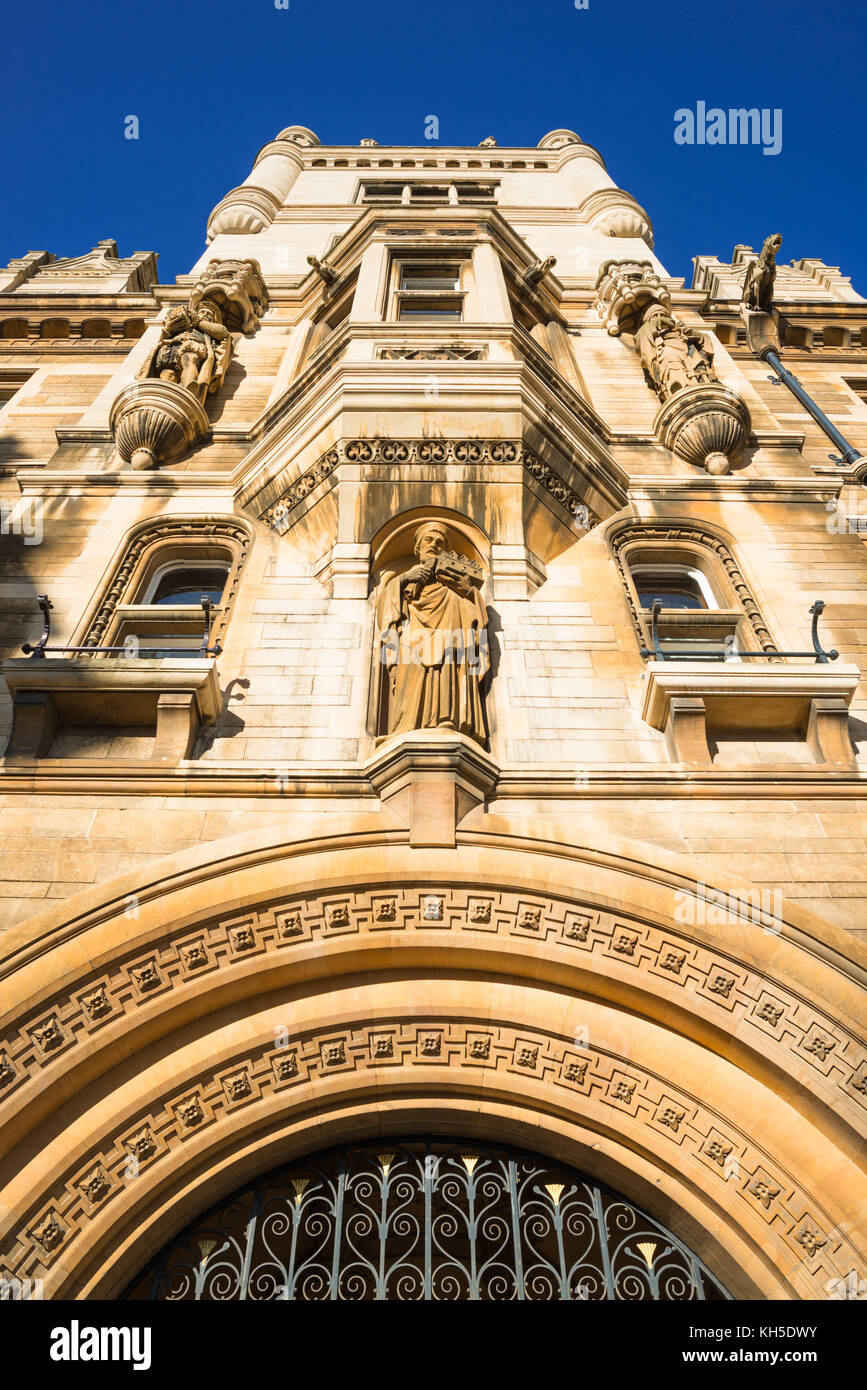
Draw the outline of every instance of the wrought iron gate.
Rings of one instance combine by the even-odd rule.
[[[620,1197],[582,1178],[579,1173],[531,1154],[486,1146],[414,1140],[329,1152],[270,1175],[203,1218],[168,1247],[125,1295],[137,1300],[718,1300],[730,1297],[701,1262],[672,1233]]]

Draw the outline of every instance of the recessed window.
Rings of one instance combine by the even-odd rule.
[[[486,184],[466,182],[455,183],[457,199],[459,204],[476,203],[494,203],[496,195],[497,185],[493,183]]]
[[[858,396],[863,403],[867,405],[867,379],[861,378],[845,379],[845,383],[854,394]]]
[[[677,653],[681,658],[705,660],[737,659],[737,616],[721,610],[707,577],[702,571],[684,564],[676,565],[635,564],[630,568],[642,611],[650,615],[656,602],[662,605],[657,624],[658,636],[662,650]]]
[[[708,609],[709,605],[701,581],[704,577],[696,573],[675,568],[652,571],[638,567],[633,573],[642,608],[651,610],[655,602],[660,601],[664,609]]]
[[[404,185],[400,183],[380,182],[362,184],[362,201],[369,203],[382,203],[386,204],[401,203]]]
[[[402,305],[399,317],[401,321],[460,321],[462,317],[461,308],[445,306],[441,303],[436,301],[421,301]]]
[[[423,266],[403,266],[401,270],[400,286],[402,290],[447,291],[460,291],[460,271],[458,267],[429,267]]]
[[[410,186],[410,201],[414,204],[447,204],[449,200],[449,185],[441,185],[419,184]]]
[[[158,574],[152,584],[152,591],[143,601],[151,605],[201,606],[201,597],[207,597],[216,605],[221,599],[228,573],[228,565],[210,567],[194,565],[179,567],[173,567]]]
[[[4,371],[0,370],[0,408],[13,399],[34,373],[33,370],[18,370]]]
[[[440,206],[452,204],[471,205],[493,205],[496,201],[498,182],[465,181],[450,183],[436,183],[377,180],[362,183],[359,195],[360,202],[380,205],[409,204],[415,206]]]
[[[396,268],[396,303],[394,317],[403,322],[453,322],[462,320],[464,292],[461,287],[462,263],[419,260],[398,262]]]

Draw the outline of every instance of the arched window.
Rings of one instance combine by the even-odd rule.
[[[143,658],[204,655],[205,647],[213,653],[222,643],[249,542],[249,534],[243,522],[228,518],[215,521],[168,519],[142,528],[130,541],[107,586],[87,620],[78,644],[98,650],[123,648]],[[208,600],[212,610],[207,620],[201,598]]]
[[[655,602],[661,604],[657,618],[657,637],[662,651],[690,660],[737,660],[739,651],[760,650],[771,652],[777,649],[751,590],[729,547],[719,538],[694,526],[635,523],[617,528],[609,537],[642,649],[652,650],[653,612]]]
[[[150,605],[191,606],[201,607],[201,597],[206,597],[216,605],[220,603],[230,570],[230,563],[228,559],[213,565],[207,560],[182,563],[171,563],[161,568],[153,577],[143,602]]]
[[[652,610],[654,602],[661,602],[663,608],[670,610],[708,610],[719,606],[716,601],[706,577],[701,571],[690,567],[686,564],[662,565],[634,564],[632,568],[632,574],[643,610]]]
[[[27,320],[22,318],[9,318],[3,322],[0,334],[4,339],[28,338],[28,327]]]

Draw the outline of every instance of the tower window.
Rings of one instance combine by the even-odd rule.
[[[462,262],[398,261],[396,268],[395,285],[395,318],[404,322],[460,321],[463,316]]]
[[[452,204],[495,204],[498,182],[461,181],[452,183],[437,184],[418,181],[410,183],[394,181],[378,180],[361,183],[358,200],[368,204],[408,204],[416,206],[434,206]]]
[[[444,185],[418,184],[410,186],[410,202],[416,204],[427,204],[434,203],[441,204],[449,202],[449,187]]]

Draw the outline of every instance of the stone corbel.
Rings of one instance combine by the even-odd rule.
[[[742,458],[751,428],[751,419],[746,403],[734,390],[718,382],[697,384],[679,391],[662,406],[654,421],[654,432],[659,443],[689,463],[715,476],[727,474]]]
[[[714,378],[713,355],[696,330],[687,327],[671,314],[669,292],[649,261],[606,261],[599,270],[594,308],[611,336],[631,336],[635,351],[640,354],[649,386],[663,402],[654,422],[654,432],[659,443],[693,465],[704,469],[711,475],[726,474],[742,460],[751,425],[748,407],[737,393]],[[683,364],[679,375],[670,366],[671,344],[681,351]]]
[[[120,458],[137,471],[176,461],[205,439],[210,429],[210,423],[204,408],[196,398],[180,386],[168,381],[150,379],[132,383],[125,387],[114,401],[109,414],[109,426]]]
[[[166,315],[159,342],[143,364],[137,380],[123,388],[110,409],[109,426],[120,458],[138,470],[176,461],[202,441],[211,429],[204,402],[222,386],[233,352],[233,333],[253,334],[270,302],[257,260],[213,260],[204,268],[191,292],[187,306],[173,306]]]
[[[420,847],[455,847],[457,827],[473,809],[484,804],[494,793],[500,773],[499,765],[472,740],[460,734],[426,730],[401,735],[389,740],[367,764],[365,770],[385,807],[400,824],[408,828],[410,845]]]
[[[579,206],[578,213],[590,226],[608,236],[641,239],[652,249],[653,243],[653,231],[649,216],[631,195],[618,188],[596,190]]]
[[[593,307],[612,337],[623,333],[634,333],[640,324],[643,313],[653,302],[670,309],[670,293],[650,262],[630,259],[620,261],[608,260],[601,265],[596,285],[596,298]]]

